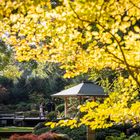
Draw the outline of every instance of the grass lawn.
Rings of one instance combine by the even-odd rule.
[[[27,133],[25,132],[30,133],[31,132],[32,134],[33,128],[34,127],[17,127],[11,126],[13,127],[0,127],[0,140],[8,140],[9,139],[9,135],[11,135],[15,133]]]
[[[11,126],[13,127],[0,127],[0,132],[32,132],[33,131],[33,127],[17,127]]]

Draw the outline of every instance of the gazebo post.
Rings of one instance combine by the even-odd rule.
[[[88,126],[87,127],[87,140],[95,140],[95,131],[93,130]],[[91,98],[94,100],[92,101],[96,101],[96,97]]]
[[[79,105],[83,104],[82,103],[82,98],[83,97],[79,96]]]
[[[88,126],[87,127],[87,140],[95,140],[95,131],[93,130]]]
[[[64,113],[65,117],[67,117],[67,113],[68,105],[68,98],[66,97],[64,97],[65,103],[65,111],[64,109],[65,115]]]

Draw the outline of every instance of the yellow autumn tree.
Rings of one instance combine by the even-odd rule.
[[[34,60],[42,62],[49,61],[61,64],[61,68],[66,69],[65,77],[70,78],[90,71],[93,69],[101,70],[105,68],[109,68],[113,70],[121,69],[126,70],[129,74],[128,78],[119,77],[118,82],[123,85],[121,88],[120,92],[114,92],[110,94],[110,97],[105,100],[103,104],[98,104],[94,102],[88,104],[81,107],[81,111],[87,113],[84,117],[80,119],[79,125],[82,124],[90,125],[93,129],[112,126],[114,122],[123,122],[127,121],[135,123],[140,119],[139,113],[138,113],[140,105],[139,101],[135,102],[130,102],[137,96],[140,85],[140,10],[140,0],[131,1],[133,0],[62,0],[58,1],[36,0],[0,0],[0,38],[12,46],[15,51],[15,57],[20,61],[25,61]],[[78,122],[74,121],[66,124],[73,125]],[[111,121],[107,121],[109,116]]]

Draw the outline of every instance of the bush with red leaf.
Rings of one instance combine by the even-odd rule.
[[[38,140],[38,137],[36,135],[32,134],[28,134],[22,135],[15,134],[11,136],[9,140]]]
[[[38,140],[70,140],[70,139],[67,135],[59,134],[51,132],[46,132],[48,133],[41,134],[38,138]]]
[[[41,134],[38,138],[40,140],[58,140],[57,137],[58,137],[56,133],[49,132]]]
[[[44,133],[39,136],[33,134],[19,135],[15,134],[11,136],[9,140],[70,140],[70,139],[67,135],[54,133],[52,132],[46,132],[48,133]]]

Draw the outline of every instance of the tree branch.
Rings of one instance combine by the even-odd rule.
[[[109,31],[107,30],[108,33],[114,38],[118,45],[124,61],[124,65],[125,64],[128,71],[133,78],[135,80],[139,87],[140,87],[140,84],[137,78],[138,77],[135,77],[133,72],[131,70],[128,63],[127,62],[126,58],[121,45],[120,44],[120,43],[117,38],[116,38],[114,34],[113,34]],[[101,27],[106,31],[106,28],[98,22],[97,24]]]
[[[138,77],[135,77],[133,72],[131,71],[130,66],[127,62],[126,58],[121,45],[120,44],[119,40],[116,38],[114,34],[112,34],[109,30],[105,30],[107,29],[101,24],[99,24],[101,23],[96,21],[96,25],[97,24],[106,31],[114,38],[118,45],[123,58],[123,60],[120,59],[120,61],[124,63],[125,64],[128,71],[133,78],[136,82],[139,87],[140,87],[140,84],[137,78]],[[87,20],[81,19],[79,15],[78,15],[70,3],[70,6],[72,10],[79,20],[83,22],[88,22],[86,23],[92,24],[93,22]]]
[[[130,0],[130,2],[132,5],[140,10],[140,7],[139,7]],[[140,2],[140,1],[139,0],[139,2]]]
[[[111,52],[106,48],[106,51],[110,54],[115,58],[118,60],[123,64],[124,64],[124,61],[118,57],[113,53]],[[140,66],[134,66],[129,64],[128,63],[129,67],[133,68],[140,69]]]

